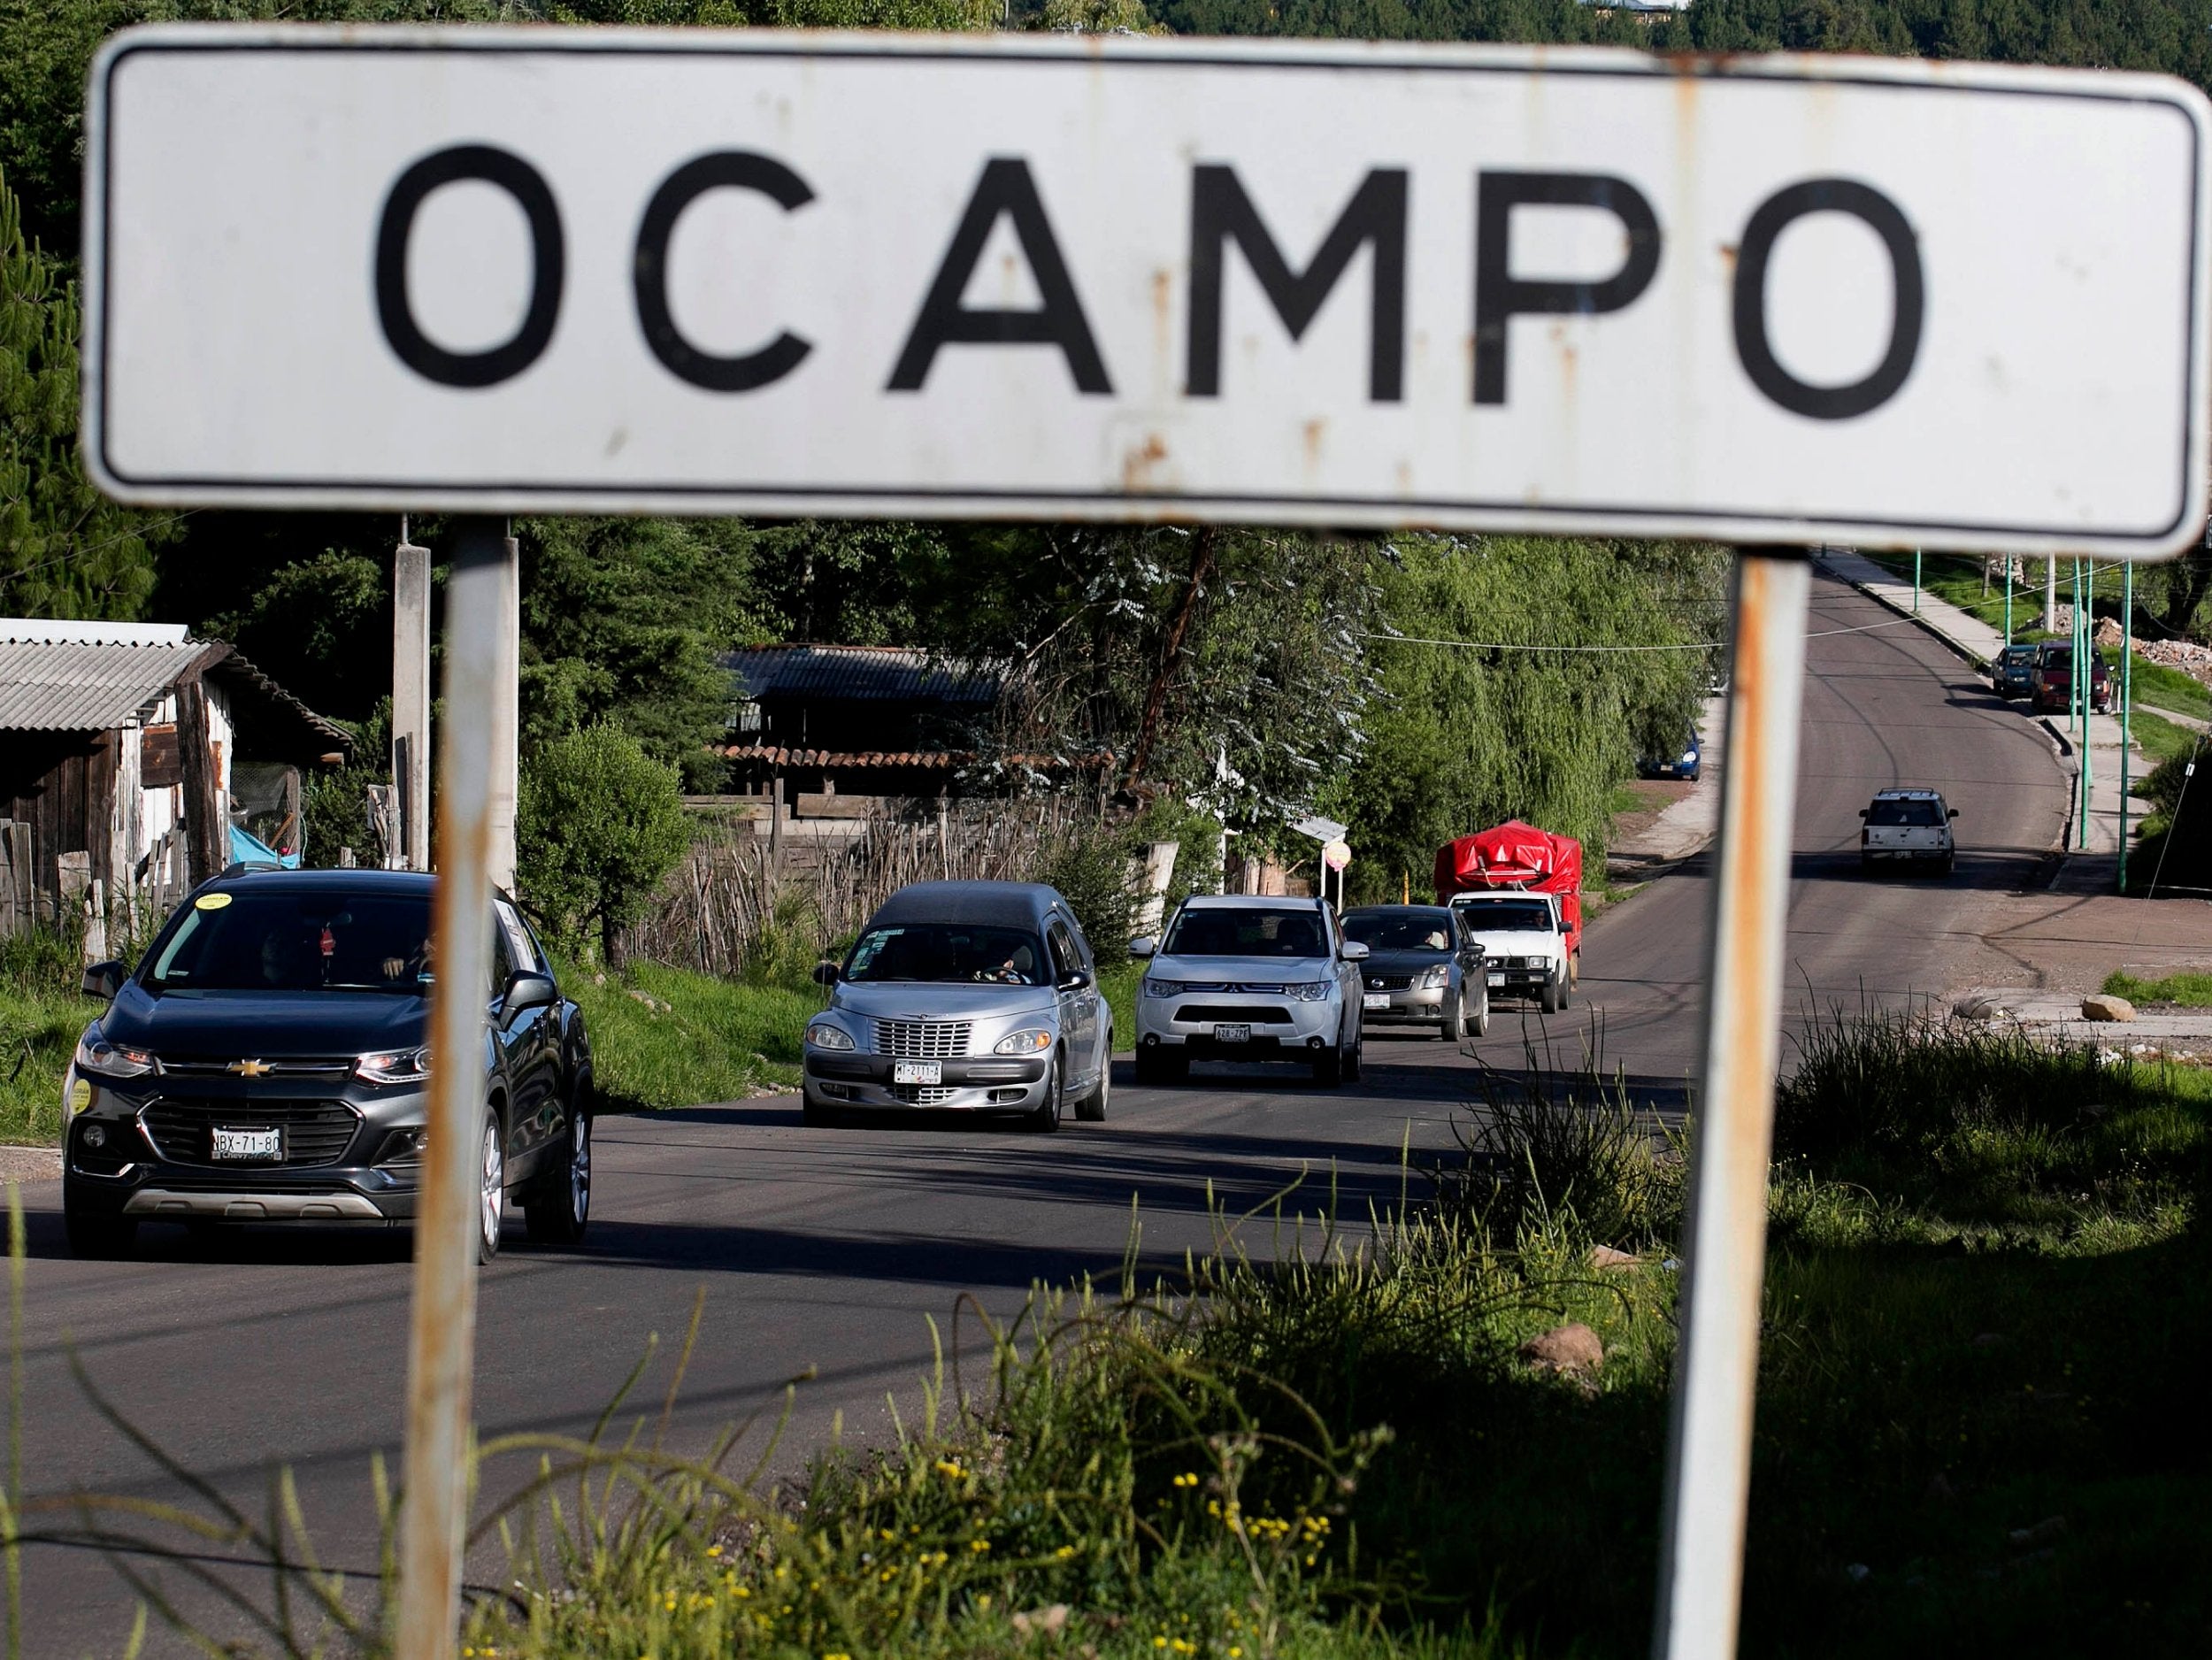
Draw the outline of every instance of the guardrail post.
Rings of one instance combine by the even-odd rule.
[[[502,619],[514,546],[499,519],[465,519],[457,525],[448,596],[444,687],[446,716],[440,726],[434,985],[430,1018],[429,1130],[417,1218],[394,1652],[408,1660],[452,1660],[457,1640],[463,1548],[468,1502],[478,1233],[482,1197],[480,1140],[485,1104],[483,1061],[490,959],[491,890],[488,869],[498,688],[517,672]]]
[[[1801,552],[1747,549],[1738,556],[1732,606],[1732,647],[1709,973],[1705,1052],[1696,1116],[1679,1319],[1680,1338],[1668,1451],[1655,1655],[1661,1660],[1726,1660],[1736,1649],[1755,1387],[1774,1087],[1778,1061],[1810,565]]]

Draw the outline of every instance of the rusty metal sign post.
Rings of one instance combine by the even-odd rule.
[[[516,549],[500,520],[471,519],[457,526],[447,595],[444,708],[439,741],[434,981],[430,1017],[429,1134],[416,1220],[405,1441],[398,1550],[399,1598],[392,1636],[396,1655],[439,1660],[454,1650],[472,1464],[472,1403],[478,1262],[485,1230],[498,1226],[503,1155],[486,1115],[484,1051],[491,960],[491,820],[495,741],[492,720],[517,672],[503,603]]]
[[[1735,1653],[1757,1363],[1774,1088],[1778,1067],[1810,569],[1803,553],[1744,549],[1736,561],[1719,837],[1713,884],[1703,1067],[1698,1093],[1678,1328],[1681,1334],[1668,1450],[1660,1584],[1654,1650],[1659,1660],[1718,1660]]]
[[[1674,60],[1605,50],[772,31],[162,25],[120,33],[95,58],[87,103],[83,447],[89,474],[118,499],[149,506],[1218,522],[1860,544],[2142,560],[2177,554],[2205,523],[2212,271],[2212,103],[2169,77],[1816,56]],[[1802,557],[1759,546],[1739,561],[1707,1031],[1655,1648],[1663,1660],[1724,1660],[1736,1642],[1809,572]],[[498,758],[490,729],[515,670],[500,600],[512,554],[495,521],[465,526],[449,595],[430,1142],[419,1226],[396,1649],[408,1660],[445,1660],[455,1648],[467,1488],[475,1250],[490,1205],[480,1078]]]

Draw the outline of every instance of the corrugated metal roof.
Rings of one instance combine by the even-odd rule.
[[[167,643],[112,643],[12,639],[0,643],[0,730],[104,731],[117,727],[183,678],[205,655],[222,653],[227,648],[203,642],[179,641]]]
[[[1001,678],[993,669],[959,660],[933,659],[926,651],[913,648],[792,644],[740,650],[724,657],[723,664],[739,679],[749,698],[808,696],[837,701],[921,701],[981,704],[995,700]]]
[[[185,642],[188,633],[187,625],[134,623],[98,620],[0,619],[0,642],[31,643],[81,643],[128,645],[169,645]]]

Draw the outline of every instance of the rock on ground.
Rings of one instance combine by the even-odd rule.
[[[1520,1346],[1519,1355],[1536,1367],[1565,1375],[1586,1376],[1601,1369],[1604,1358],[1601,1341],[1589,1326],[1578,1322],[1561,1326],[1531,1339]]]
[[[2124,998],[2105,994],[2095,994],[2084,998],[2082,1004],[2082,1015],[2085,1019],[2103,1022],[2131,1022],[2136,1018],[2136,1011],[2132,1004]]]

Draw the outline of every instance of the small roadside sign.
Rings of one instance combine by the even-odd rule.
[[[1048,36],[158,26],[120,35],[96,58],[88,104],[86,446],[99,483],[127,502],[295,507],[1241,520],[2165,556],[2197,540],[2206,519],[2207,101],[2168,78],[1836,57],[1662,60],[1629,52]]]

